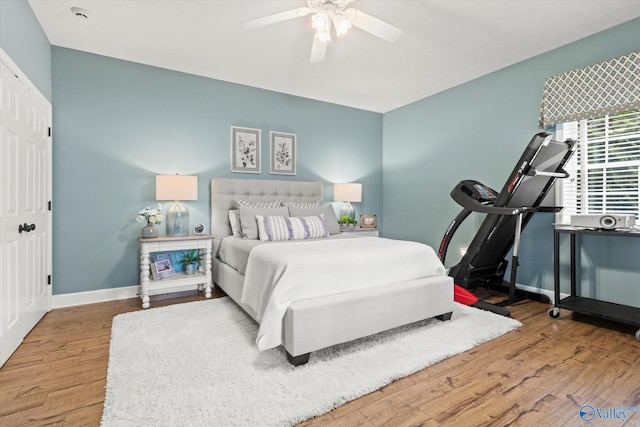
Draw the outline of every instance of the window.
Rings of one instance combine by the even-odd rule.
[[[580,214],[633,214],[638,221],[640,213],[639,203],[640,195],[639,177],[640,173],[640,109],[636,109],[592,119],[563,123],[557,126],[556,139],[560,141],[570,138],[578,140],[578,149],[564,168],[570,174],[569,178],[558,180],[557,202],[565,208],[557,215],[556,222],[569,225],[571,215]]]

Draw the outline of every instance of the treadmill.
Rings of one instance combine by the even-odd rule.
[[[449,244],[454,234],[462,222],[473,212],[479,212],[487,214],[461,261],[449,269],[449,276],[453,277],[455,284],[467,289],[482,287],[508,292],[508,299],[496,305],[503,307],[526,298],[550,301],[546,296],[516,289],[516,278],[518,263],[518,248],[522,231],[535,212],[557,212],[563,207],[541,207],[542,202],[557,179],[569,177],[563,168],[577,147],[576,141],[569,139],[563,142],[554,141],[550,135],[543,132],[535,135],[528,144],[502,189],[499,193],[478,181],[470,180],[463,180],[455,186],[450,195],[463,209],[449,225],[441,242],[438,253],[440,260],[444,263]],[[510,282],[503,281],[508,262],[505,258],[513,247]]]

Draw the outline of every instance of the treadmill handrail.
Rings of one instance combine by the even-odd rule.
[[[457,203],[466,209],[472,211],[490,214],[505,215],[517,215],[524,212],[557,212],[563,209],[563,207],[554,206],[544,207],[495,207],[491,204],[482,203],[475,199],[467,196],[459,192],[452,191],[450,195]]]
[[[569,173],[562,169],[556,172],[552,172],[540,171],[534,168],[530,168],[527,172],[526,175],[531,176],[544,176],[561,178],[565,178],[569,177]]]

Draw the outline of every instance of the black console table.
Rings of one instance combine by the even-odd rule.
[[[618,237],[640,237],[640,231],[631,231],[592,229],[581,229],[565,226],[567,227],[556,227],[554,233],[554,302],[555,308],[549,310],[548,315],[556,320],[560,315],[560,309],[567,309],[579,313],[594,316],[635,326],[640,327],[640,308],[583,297],[577,295],[576,235],[588,235]],[[562,233],[570,235],[570,265],[571,289],[570,296],[561,299],[560,292],[560,256],[559,251],[560,237]],[[635,334],[636,338],[640,341],[640,329]]]

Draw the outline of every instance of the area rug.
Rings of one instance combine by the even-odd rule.
[[[522,326],[518,321],[456,303],[452,319],[448,321],[427,320],[313,353],[308,364],[297,367],[290,365],[282,348],[259,352],[254,342],[258,325],[227,297],[183,304],[117,315],[113,321],[106,389],[102,426],[289,426],[325,413],[336,407],[376,390],[395,380],[409,375]]]

